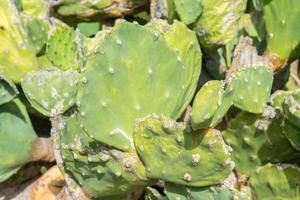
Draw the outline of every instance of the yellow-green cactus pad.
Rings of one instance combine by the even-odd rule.
[[[83,66],[83,61],[84,61],[81,53],[81,40],[79,32],[75,32],[72,28],[62,24],[58,24],[55,30],[51,35],[47,43],[47,45],[46,54],[50,61],[58,68],[62,70],[74,69],[78,69]]]
[[[158,116],[153,114],[141,119],[138,119],[135,125],[134,141],[136,149],[140,157],[146,168],[146,174],[148,178],[159,179],[183,185],[192,186],[205,186],[217,183],[226,178],[231,172],[233,163],[230,159],[225,145],[219,131],[211,129],[201,132],[193,133],[188,131],[189,128],[183,123],[179,123],[163,116]]]
[[[264,166],[259,168],[258,168],[249,181],[253,197],[258,200],[262,199],[263,200],[294,200],[299,199],[300,189],[299,185],[300,175],[300,170],[298,167],[290,165],[276,165],[268,164]]]
[[[82,124],[87,133],[99,141],[122,150],[128,150],[131,145],[134,120],[154,112],[159,114],[163,114],[176,120],[182,113],[192,98],[196,87],[197,79],[201,70],[199,66],[200,62],[196,65],[192,64],[185,64],[180,52],[184,52],[184,48],[177,50],[173,47],[178,45],[167,42],[163,35],[158,34],[148,26],[142,26],[137,24],[121,21],[114,26],[110,33],[105,34],[101,40],[98,48],[88,56],[84,71],[81,75],[78,93],[78,99],[77,104],[82,117]],[[195,44],[196,40],[194,34],[186,48],[191,44]],[[193,61],[188,61],[192,57],[189,57],[185,63],[193,63]],[[191,35],[187,34],[184,36],[188,37]],[[192,49],[197,49],[193,45]],[[194,58],[199,61],[199,57]]]
[[[244,14],[246,8],[247,0],[239,0],[235,1],[229,0],[217,0],[213,1],[209,0],[201,0],[202,12],[199,18],[194,26],[194,29],[199,37],[200,38],[200,42],[206,46],[224,45],[231,41],[235,36],[238,27],[238,21],[240,17]]]
[[[29,73],[28,73],[26,77],[22,80],[21,85],[24,92],[26,96],[30,102],[33,108],[34,108],[41,113],[46,116],[55,116],[64,113],[68,109],[75,104],[75,100],[77,92],[78,75],[78,71],[61,71],[57,69],[52,69]]]
[[[0,165],[0,182],[4,181],[17,172],[20,167],[30,161],[30,155],[31,147],[34,141],[37,137],[31,123],[25,107],[20,100],[16,99],[6,104],[0,105],[0,157],[1,160]]]
[[[221,106],[224,92],[224,86],[221,81],[216,80],[212,80],[205,83],[197,94],[194,100],[193,104],[191,122],[193,129],[200,129],[209,127],[214,114],[220,106]]]
[[[0,45],[0,72],[8,78],[15,82],[19,82],[21,78],[25,76],[27,72],[34,71],[38,69],[38,64],[37,59],[35,56],[35,50],[28,36],[27,32],[16,8],[12,0],[2,0],[0,3],[0,36],[1,40]]]

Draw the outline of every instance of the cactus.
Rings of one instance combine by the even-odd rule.
[[[31,43],[26,30],[18,12],[14,4],[11,0],[3,0],[0,4],[0,16],[1,20],[0,25],[0,36],[3,42],[1,42],[0,47],[0,73],[1,73],[13,81],[18,82],[25,76],[27,72],[34,71],[38,70],[39,67],[37,59],[35,56],[35,51],[33,46]]]
[[[265,107],[271,92],[271,90],[273,79],[272,71],[267,67],[246,67],[235,73],[229,82],[228,87],[229,90],[232,90],[233,96],[233,104],[237,107],[243,110],[253,113],[258,113],[262,112]]]
[[[205,187],[196,188],[188,187],[184,187],[173,184],[171,184],[167,183],[165,192],[167,197],[167,200],[175,200],[179,199],[184,200],[205,200],[209,199],[218,200],[231,200],[235,199],[242,200],[250,200],[250,197],[245,193],[235,190],[224,187],[215,186]]]
[[[13,82],[7,79],[3,76],[2,77],[0,73],[0,107],[3,104],[7,103],[16,97],[18,94],[19,93],[16,87]]]
[[[287,60],[294,59],[300,56],[300,51],[299,47],[300,41],[300,35],[299,31],[300,27],[298,20],[300,16],[300,9],[297,0],[291,0],[287,5],[285,0],[274,0],[270,1],[268,0],[264,0],[264,7],[263,7],[265,26],[268,34],[267,39],[268,45],[268,51],[276,57],[273,62],[276,64],[276,62],[286,62]],[[286,12],[287,9],[290,12]]]
[[[1,147],[0,156],[1,160],[0,169],[0,182],[4,181],[14,174],[19,170],[21,166],[25,164],[31,160],[31,154],[32,146],[37,137],[31,123],[25,107],[18,98],[8,103],[4,104],[0,106],[0,149]]]
[[[202,9],[200,2],[202,1],[198,0],[174,0],[175,9],[179,16],[181,21],[188,25],[196,21],[199,16],[200,16]]]
[[[246,0],[231,1],[229,0],[219,0],[213,2],[209,0],[201,0],[200,2],[202,6],[202,12],[199,18],[193,26],[195,31],[199,37],[202,44],[209,47],[214,46],[224,45],[231,41],[235,36],[238,26],[238,21],[239,19],[245,11],[247,2]]]
[[[65,173],[69,173],[74,177],[85,192],[92,197],[103,198],[111,198],[120,199],[120,196],[125,196],[132,191],[139,190],[152,182],[145,177],[145,169],[138,158],[137,154],[133,152],[125,153],[116,149],[112,149],[89,137],[80,126],[80,115],[75,113],[68,117],[64,128],[61,134],[61,153],[64,160],[64,169]]]
[[[33,107],[39,112],[46,116],[52,117],[63,113],[75,104],[75,99],[77,91],[77,81],[78,73],[75,71],[61,71],[57,69],[52,69],[48,70],[40,71],[33,73],[28,73],[26,77],[21,81],[22,88],[27,98],[30,102]],[[37,90],[36,86],[44,88],[41,90]]]
[[[249,180],[251,189],[253,196],[257,199],[298,199],[300,190],[299,186],[300,170],[298,167],[290,165],[276,165],[268,164],[258,168],[254,174]]]
[[[155,179],[161,179],[166,181],[189,186],[203,186],[217,183],[228,176],[233,166],[226,150],[226,146],[223,141],[220,134],[217,130],[210,129],[201,133],[195,133],[189,132],[184,124],[177,123],[170,119],[153,114],[142,119],[138,119],[135,126],[134,141],[136,149],[146,168],[146,176]]]
[[[288,140],[284,137],[283,128],[281,125],[281,116],[277,119],[276,114],[272,108],[268,108],[262,115],[256,115],[244,112],[238,114],[236,118],[231,121],[228,128],[223,133],[224,139],[232,148],[232,158],[236,165],[236,169],[239,174],[249,176],[255,172],[256,167],[260,166],[268,162],[278,163],[281,162],[287,162],[297,158],[300,154],[293,149]]]
[[[58,24],[55,30],[52,34],[47,44],[46,54],[49,60],[58,68],[62,70],[73,69],[78,69],[82,67],[84,59],[83,56],[83,51],[79,32],[75,32],[72,28],[67,26],[63,24]]]
[[[113,27],[110,33],[106,35],[95,53],[88,57],[84,71],[81,75],[77,100],[82,118],[82,123],[84,128],[90,136],[103,143],[108,143],[114,147],[125,151],[129,149],[133,131],[132,126],[136,118],[143,117],[149,113],[165,114],[168,117],[175,119],[179,117],[191,99],[196,86],[197,78],[200,72],[200,63],[190,65],[184,64],[185,60],[180,56],[180,50],[175,51],[169,43],[165,41],[164,36],[155,33],[151,28],[125,22],[120,22]],[[116,118],[115,113],[124,113],[129,112],[125,117],[120,117]],[[190,40],[192,43],[197,39],[192,34]],[[135,49],[143,49],[143,54],[138,53]],[[171,80],[175,80],[172,85],[166,84]],[[96,94],[90,91],[97,91]],[[128,102],[123,100],[128,98]],[[159,100],[156,96],[160,96]]]

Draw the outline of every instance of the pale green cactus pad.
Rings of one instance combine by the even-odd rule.
[[[231,41],[235,36],[237,29],[238,21],[240,17],[244,14],[246,8],[247,0],[240,0],[236,1],[228,0],[218,0],[214,1],[208,0],[201,0],[202,12],[199,18],[194,26],[194,29],[197,33],[200,39],[200,42],[206,46],[219,45],[224,45]]]
[[[10,101],[15,98],[18,94],[19,93],[14,83],[7,79],[3,76],[0,73],[0,105],[1,105]]]
[[[273,78],[273,73],[270,68],[261,66],[262,67],[247,67],[235,72],[233,76],[229,82],[228,88],[233,94],[233,102],[234,106],[246,111],[253,113],[261,113],[265,107],[270,95],[272,86]]]
[[[182,22],[183,22],[188,25],[196,21],[199,16],[200,16],[201,12],[201,7],[200,0],[174,0],[175,8]]]
[[[22,80],[21,85],[24,92],[26,96],[30,102],[33,108],[34,108],[41,113],[46,116],[55,116],[64,113],[68,109],[75,104],[75,100],[77,92],[78,72],[69,70],[67,71],[61,71],[57,69],[50,69],[31,73],[28,73],[26,77]],[[37,87],[41,88],[43,89],[37,89]]]
[[[197,94],[194,100],[193,104],[191,122],[193,129],[200,129],[209,127],[211,123],[211,121],[215,113],[222,104],[222,102],[224,91],[224,86],[221,81],[216,80],[212,80],[205,83]]]
[[[281,119],[280,118],[272,122],[272,119],[267,119],[259,115],[255,115],[250,113],[243,112],[238,114],[236,118],[231,121],[228,128],[223,133],[226,142],[232,147],[233,151],[231,153],[233,161],[234,160],[238,174],[249,176],[254,172],[257,167],[269,162],[287,162],[299,157],[299,153],[293,148],[283,134],[283,129],[281,126]],[[273,111],[270,111],[269,116],[274,117]]]
[[[150,27],[122,21],[114,26],[110,33],[106,34],[100,43],[99,47],[87,59],[85,69],[81,76],[81,85],[79,83],[78,108],[82,117],[82,124],[87,133],[99,141],[105,143],[122,150],[128,150],[132,141],[132,136],[134,120],[150,113],[154,113],[163,114],[174,119],[178,118],[191,100],[198,80],[194,78],[200,74],[200,62],[196,65],[186,65],[183,60],[180,54],[181,50],[176,50],[171,44],[167,42],[163,35],[156,34]]]
[[[22,77],[26,75],[27,72],[33,71],[38,69],[38,64],[37,60],[35,56],[35,50],[28,37],[27,32],[16,8],[12,0],[2,0],[0,3],[0,36],[1,40],[0,47],[0,72],[8,78],[15,82],[19,82]]]
[[[141,119],[138,119],[135,125],[134,142],[137,151],[146,168],[146,173],[148,178],[158,179],[189,186],[205,186],[217,183],[226,178],[231,172],[233,163],[230,159],[225,145],[220,134],[217,130],[211,129],[201,132],[193,133],[187,130],[188,128],[185,124],[177,122],[163,116],[158,116],[153,114]]]
[[[222,200],[250,200],[251,198],[245,193],[240,192],[236,190],[232,190],[228,188],[224,187],[215,186],[205,187],[187,187],[173,184],[169,183],[166,183],[166,186],[165,191],[167,198],[165,199],[170,200]]]
[[[83,64],[83,59],[81,50],[81,39],[79,34],[73,30],[73,28],[67,26],[60,23],[60,24],[57,25],[55,30],[51,35],[47,44],[46,54],[50,61],[57,67],[62,70],[75,69],[79,69]]]
[[[131,192],[143,188],[152,183],[152,182],[147,179],[145,175],[145,169],[135,152],[125,153],[118,150],[112,149],[100,143],[89,137],[80,126],[80,118],[78,114],[73,114],[72,116],[67,118],[66,125],[60,136],[61,144],[61,152],[64,163],[65,172],[71,174],[86,193],[90,196],[101,199],[105,199],[109,197],[113,199],[121,199],[120,196],[125,196]]]
[[[299,199],[300,189],[299,185],[300,175],[300,170],[298,167],[290,165],[281,165],[283,166],[277,165],[268,164],[260,168],[259,167],[250,179],[250,185],[252,193],[255,199],[272,200],[276,199],[281,200],[292,200]]]
[[[272,53],[276,55],[280,58],[286,60],[290,58],[295,58],[300,56],[300,22],[299,24],[300,13],[299,0],[289,0],[288,3],[284,0],[264,0],[264,5],[263,9],[264,15],[264,20],[266,25],[266,29],[268,33],[268,50]]]
[[[30,155],[31,147],[34,141],[37,137],[31,123],[25,107],[20,100],[16,99],[6,104],[1,105],[0,108],[0,157],[1,161],[0,166],[0,182],[4,181],[17,172],[20,167],[30,161]]]

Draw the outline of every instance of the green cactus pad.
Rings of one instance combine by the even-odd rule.
[[[2,0],[0,3],[0,36],[1,40],[0,45],[0,73],[4,75],[8,78],[15,82],[19,82],[22,77],[26,75],[27,72],[34,71],[38,69],[38,64],[37,60],[35,56],[35,50],[29,39],[23,23],[12,0]]]
[[[33,44],[36,50],[36,54],[37,54],[45,47],[48,37],[48,32],[50,28],[50,25],[48,21],[46,20],[39,19],[35,18],[30,18],[24,17],[24,22],[28,31],[28,33],[29,37]]]
[[[231,153],[232,159],[234,160],[238,174],[243,175],[249,176],[255,171],[256,167],[260,166],[268,162],[286,162],[294,159],[299,157],[299,153],[293,149],[288,140],[284,137],[283,132],[281,125],[281,120],[283,119],[278,119],[273,122],[263,118],[262,116],[244,112],[238,114],[236,118],[231,121],[228,128],[223,133],[224,138],[227,143],[231,146],[233,150]]]
[[[202,44],[206,46],[217,45],[224,45],[231,41],[235,36],[237,29],[238,21],[240,17],[244,14],[246,8],[247,0],[231,1],[233,0],[217,0],[213,1],[209,0],[201,0],[202,12],[198,20],[194,26],[194,29],[197,33],[199,37]]]
[[[185,95],[183,96],[183,100],[186,104],[181,107],[186,107],[193,96],[197,86],[197,81],[201,72],[202,55],[199,44],[198,45],[196,34],[188,29],[184,24],[176,20],[175,19],[170,27],[166,21],[162,20],[153,20],[147,25],[155,31],[155,34],[161,34],[161,35],[175,51],[179,54],[181,58],[183,63],[187,69],[187,72],[185,73],[187,82],[190,81],[190,84]]]
[[[22,80],[21,85],[24,92],[31,104],[35,109],[41,113],[46,116],[53,116],[64,113],[68,109],[75,104],[75,100],[77,91],[78,75],[77,71],[61,71],[57,69],[52,69],[29,73],[28,73],[26,77]],[[43,89],[37,89],[37,87],[38,87]]]
[[[3,76],[2,77],[0,73],[0,105],[1,105],[10,101],[15,98],[18,94],[19,93],[14,83],[7,79]]]
[[[221,81],[216,80],[212,80],[205,83],[197,94],[194,100],[193,104],[191,122],[193,129],[201,129],[209,127],[214,114],[220,106],[221,106],[224,92],[224,87]]]
[[[278,90],[274,92],[270,97],[269,101],[272,107],[273,107],[282,111],[283,110],[282,106],[282,102],[283,103],[285,98],[293,94],[293,92],[292,91],[288,91]]]
[[[34,141],[37,137],[34,131],[25,107],[20,100],[16,99],[6,104],[1,105],[0,108],[0,157],[1,161],[0,166],[0,182],[4,181],[17,172],[20,167],[30,161],[30,156],[31,146]]]
[[[189,132],[185,129],[189,129],[182,123],[178,123],[170,119],[163,116],[157,116],[153,114],[144,118],[137,120],[135,127],[134,140],[135,146],[138,153],[146,168],[147,177],[155,179],[161,179],[166,181],[189,186],[205,186],[219,182],[227,177],[230,173],[233,167],[224,143],[220,134],[217,130],[211,129],[202,132],[194,133]]]
[[[79,69],[83,65],[82,61],[82,57],[80,55],[81,41],[79,35],[76,35],[76,32],[72,28],[62,24],[60,24],[56,26],[56,30],[51,35],[47,44],[46,54],[50,61],[57,67],[62,70],[75,69]]]
[[[166,197],[161,194],[155,189],[151,187],[147,187],[145,190],[144,200],[167,200]]]
[[[88,134],[97,140],[122,150],[128,150],[131,144],[134,120],[138,118],[154,112],[159,114],[163,114],[174,119],[178,118],[191,100],[196,87],[197,77],[201,71],[199,65],[185,65],[181,56],[164,38],[157,34],[148,27],[144,27],[136,24],[123,21],[116,24],[110,32],[101,41],[98,49],[88,57],[84,72],[81,75],[81,84],[79,85],[78,106],[79,111],[85,116],[82,116],[82,123]]]
[[[294,126],[288,123],[285,123],[284,126],[283,132],[285,136],[290,142],[293,147],[297,150],[300,151],[300,139],[299,128],[297,128]]]
[[[299,185],[300,175],[300,170],[298,167],[290,165],[281,165],[283,166],[277,165],[268,164],[260,168],[259,167],[250,179],[250,185],[252,193],[255,199],[272,200],[294,200],[299,199],[300,189]]]
[[[201,7],[200,0],[174,0],[175,8],[182,22],[183,22],[188,25],[196,21],[199,16],[200,16],[202,8]]]
[[[246,111],[253,113],[261,113],[265,107],[270,95],[273,79],[273,74],[271,70],[267,67],[246,67],[235,73],[231,79],[229,83],[228,88],[233,94],[233,102],[234,106]]]
[[[300,56],[300,46],[299,48],[300,40],[300,22],[299,24],[300,13],[299,0],[289,0],[288,4],[285,0],[264,0],[264,5],[263,9],[264,15],[264,20],[266,25],[266,29],[268,33],[268,37],[267,39],[268,45],[268,50],[272,53],[276,55],[280,58],[286,60],[290,58],[295,58]]]
[[[290,97],[285,97],[285,98],[282,104],[284,115],[287,121],[292,124],[298,128],[300,128],[300,105],[295,99],[293,96],[288,96]]]
[[[250,200],[250,197],[245,193],[244,193],[224,187],[213,186],[207,187],[186,187],[169,183],[166,183],[165,191],[167,198],[167,200],[179,200],[177,199],[184,200],[236,200],[234,199],[241,200]]]
[[[135,191],[143,188],[152,183],[152,182],[147,179],[145,175],[145,169],[135,152],[125,153],[115,149],[111,149],[89,137],[87,135],[80,125],[80,118],[78,114],[75,114],[67,119],[66,125],[60,136],[61,144],[61,152],[64,163],[65,172],[73,176],[84,191],[90,196],[101,199],[112,198],[118,199],[119,196],[123,196]]]

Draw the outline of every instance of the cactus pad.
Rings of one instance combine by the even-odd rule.
[[[56,29],[52,34],[47,44],[47,47],[46,54],[51,62],[57,67],[62,70],[73,69],[78,69],[83,65],[80,55],[81,42],[80,37],[73,29],[73,28],[66,26],[62,24],[60,24],[56,26]]]
[[[0,157],[1,161],[0,166],[0,182],[4,181],[17,172],[20,167],[30,161],[30,156],[31,146],[34,141],[37,137],[34,131],[25,107],[20,100],[16,99],[6,104],[1,105],[0,108]]]
[[[184,200],[236,200],[234,199],[241,200],[250,200],[250,197],[245,193],[240,192],[236,190],[232,190],[228,188],[215,186],[194,188],[192,187],[186,187],[169,183],[166,183],[166,187],[165,191],[167,198],[167,200],[179,200],[177,199]]]
[[[220,134],[217,130],[211,129],[202,132],[192,133],[187,131],[188,127],[181,123],[178,123],[170,119],[163,116],[157,116],[153,114],[144,118],[137,120],[135,127],[134,140],[136,149],[146,168],[147,177],[155,179],[161,179],[166,181],[189,186],[204,186],[217,183],[226,178],[230,173],[232,169],[232,162],[229,158],[228,152]]]
[[[300,170],[298,167],[290,165],[282,165],[284,166],[268,164],[264,166],[260,168],[259,167],[250,179],[250,185],[252,193],[255,199],[271,200],[278,199],[287,199],[285,200],[292,199],[298,199],[300,191],[299,183],[300,177]]]
[[[206,83],[205,83],[197,94],[194,100],[193,105],[192,116],[191,121],[193,129],[200,129],[209,127],[214,114],[220,106],[221,106],[224,92],[224,89],[221,81],[213,80]]]
[[[60,136],[61,144],[61,152],[64,162],[65,172],[71,174],[86,193],[90,196],[97,198],[110,198],[114,197],[117,199],[122,199],[118,196],[125,196],[131,192],[140,189],[152,183],[145,177],[145,168],[139,160],[137,154],[133,152],[129,153],[125,153],[118,150],[108,148],[107,146],[97,142],[88,136],[80,126],[80,118],[78,114],[74,114],[67,119],[66,125]]]
[[[285,60],[291,58],[295,58],[300,56],[300,31],[299,33],[300,27],[299,19],[300,17],[300,9],[298,0],[291,0],[287,4],[285,0],[274,0],[270,1],[268,0],[264,0],[264,5],[263,9],[264,15],[264,20],[266,25],[266,29],[268,33],[268,37],[267,41],[268,43],[268,50],[272,53],[276,55],[280,58]]]
[[[270,95],[273,79],[273,74],[270,68],[261,66],[263,67],[246,67],[235,73],[231,79],[229,83],[228,88],[233,94],[233,104],[237,107],[243,110],[253,113],[258,113],[262,112],[265,107]]]
[[[200,0],[174,0],[175,8],[182,22],[183,22],[188,25],[196,21],[199,16],[201,13],[201,7]]]
[[[237,171],[239,174],[243,174],[249,176],[255,171],[256,167],[260,166],[268,162],[283,162],[292,160],[298,157],[299,153],[293,149],[288,140],[284,137],[283,132],[281,125],[281,119],[278,119],[273,122],[269,119],[265,119],[259,115],[250,114],[250,113],[243,112],[238,114],[236,118],[231,121],[228,129],[223,132],[224,137],[226,142],[232,147],[233,151],[231,152],[232,158],[235,162]]]
[[[38,69],[38,64],[37,60],[35,56],[35,50],[28,37],[27,32],[16,8],[12,0],[2,0],[0,3],[0,19],[1,17],[0,26],[0,36],[1,40],[0,47],[0,73],[15,82],[19,82],[22,77],[26,75],[27,72],[34,71]]]
[[[11,81],[6,79],[5,77],[0,75],[0,105],[1,105],[10,101],[15,98],[18,94],[19,93],[15,85]]]
[[[68,109],[75,104],[75,100],[77,91],[77,81],[78,73],[75,71],[61,71],[57,69],[51,69],[30,73],[28,73],[26,77],[22,80],[21,84],[24,92],[27,97],[34,108],[41,113],[46,116],[53,116],[64,113]],[[38,89],[35,87],[44,88],[42,89]]]
[[[181,56],[165,39],[150,28],[127,22],[121,21],[112,28],[111,32],[105,35],[97,50],[88,57],[86,63],[85,70],[81,75],[81,84],[79,84],[79,93],[78,98],[79,110],[82,115],[82,123],[88,134],[97,140],[122,150],[128,150],[131,145],[134,120],[153,112],[177,119],[191,100],[196,86],[197,80],[195,77],[199,75],[200,71],[199,65],[185,65]],[[193,77],[190,72],[194,73]]]

